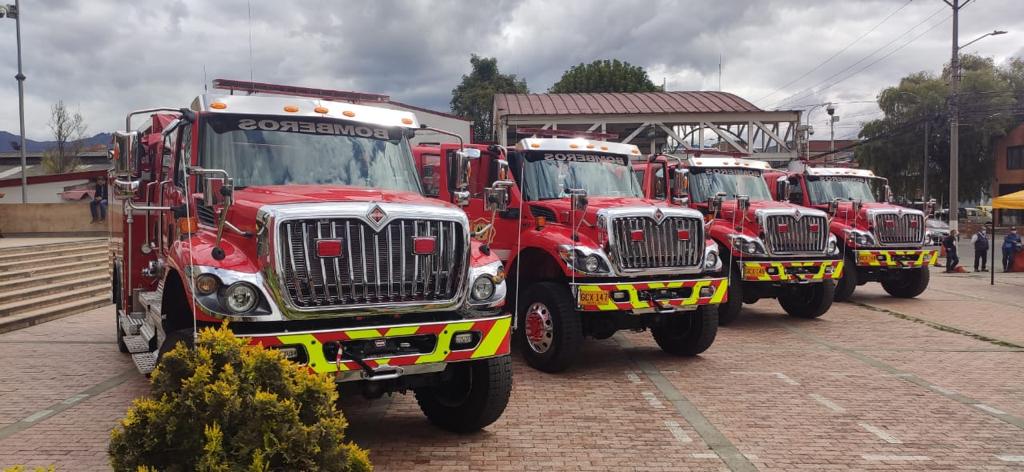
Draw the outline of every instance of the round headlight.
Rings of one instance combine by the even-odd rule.
[[[594,273],[599,271],[600,267],[600,259],[595,255],[590,255],[585,258],[584,263],[584,267],[587,272]]]
[[[493,295],[495,291],[495,286],[489,275],[480,275],[473,283],[471,293],[472,299],[479,301],[490,299]]]
[[[716,266],[718,262],[718,254],[715,252],[710,252],[706,254],[705,263],[705,268],[711,268]]]
[[[236,282],[228,287],[225,291],[225,304],[230,311],[236,313],[244,313],[253,309],[258,302],[259,296],[256,288],[247,283],[241,282]]]
[[[828,253],[832,254],[838,252],[838,246],[836,241],[831,239],[828,243]]]
[[[756,243],[752,241],[748,241],[744,246],[744,250],[749,254],[755,254],[757,251],[757,247]]]
[[[213,293],[218,289],[219,283],[218,278],[210,274],[202,274],[195,278],[195,290],[201,294],[206,295]]]

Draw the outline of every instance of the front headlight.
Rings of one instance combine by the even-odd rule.
[[[241,314],[249,312],[255,307],[259,300],[259,295],[257,289],[250,284],[243,282],[238,282],[229,286],[224,293],[224,300],[225,304],[230,311],[237,314]]]
[[[830,235],[828,240],[827,247],[827,251],[826,251],[828,255],[835,255],[839,253],[839,249],[837,240],[834,235]]]
[[[704,265],[705,269],[715,269],[719,262],[719,258],[717,252],[711,251],[706,253]]]
[[[875,241],[873,236],[871,233],[859,230],[847,230],[848,238],[853,241],[856,245],[861,246],[871,246],[875,245]]]
[[[609,265],[600,250],[582,246],[563,245],[559,247],[559,255],[566,264],[577,271],[589,274],[606,274],[610,273]]]
[[[495,289],[495,285],[491,275],[486,274],[478,276],[472,285],[471,294],[474,301],[485,301],[489,299],[494,295]]]
[[[735,235],[732,240],[733,248],[745,254],[749,255],[766,254],[763,244],[758,239],[740,235]]]
[[[506,294],[505,276],[502,263],[498,260],[485,265],[470,268],[469,278],[472,282],[469,291],[468,303],[476,308],[497,306],[504,301]]]

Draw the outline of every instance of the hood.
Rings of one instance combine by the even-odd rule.
[[[750,201],[746,216],[749,221],[756,221],[756,212],[759,210],[787,210],[785,209],[806,211],[806,208],[791,204],[792,203],[770,200],[760,200],[756,201]],[[733,219],[737,204],[737,200],[724,200],[719,215],[719,219],[729,220]]]
[[[664,206],[663,202],[653,200],[631,197],[588,197],[588,205],[586,211],[586,222],[595,223],[597,212],[607,208],[655,206]],[[534,216],[546,216],[550,219],[550,215],[555,215],[558,223],[569,224],[571,203],[569,198],[526,202],[526,206],[530,207]],[[533,210],[536,206],[537,210]]]
[[[918,210],[910,209],[900,206],[883,202],[864,202],[859,213],[856,216],[856,228],[866,228],[870,226],[869,211],[883,210],[896,212],[901,210],[905,212],[918,212]],[[852,202],[846,201],[841,201],[838,206],[835,220],[849,226],[853,226],[854,221],[854,216],[852,208]]]
[[[272,186],[252,186],[234,190],[234,202],[230,210],[229,219],[241,222],[255,222],[257,213],[262,206],[299,203],[348,202],[367,202],[402,203],[436,207],[455,207],[450,204],[437,199],[427,198],[415,192],[398,191],[358,187],[314,185],[276,185]]]

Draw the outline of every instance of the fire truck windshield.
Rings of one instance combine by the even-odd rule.
[[[689,185],[692,201],[697,202],[704,202],[710,199],[720,192],[725,192],[725,199],[734,199],[739,195],[748,195],[751,201],[771,200],[768,188],[759,171],[749,169],[727,168],[691,168],[691,173],[689,177]]]
[[[830,176],[810,177],[807,182],[810,199],[813,204],[827,204],[837,198],[847,201],[860,200],[864,202],[877,202],[868,179],[863,178]]]
[[[642,198],[641,189],[625,156],[583,153],[538,152],[527,153],[525,163],[512,162],[514,171],[518,171],[515,165],[524,165],[520,187],[526,200],[537,200],[558,199],[567,197],[570,189],[584,189],[591,197],[629,197]]]
[[[410,147],[401,129],[328,119],[298,117],[223,115],[208,118],[201,137],[200,165],[205,168],[223,169],[231,175],[237,187],[269,185],[311,184],[365,187],[421,193]]]

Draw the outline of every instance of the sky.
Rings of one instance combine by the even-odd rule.
[[[531,92],[545,92],[571,65],[600,59],[620,59],[646,68],[652,80],[670,90],[720,90],[734,93],[765,109],[802,109],[831,100],[840,116],[836,137],[855,136],[861,122],[880,116],[873,102],[878,92],[911,72],[938,71],[951,57],[951,9],[941,0],[718,0],[714,1],[624,0],[323,1],[201,0],[124,1],[21,0],[22,34],[26,97],[27,137],[39,140],[49,139],[49,107],[59,100],[83,115],[91,134],[119,129],[129,110],[162,106],[185,107],[215,77],[388,94],[396,100],[447,112],[451,91],[468,71],[471,53],[497,58],[500,70],[526,79]],[[974,0],[960,11],[961,44],[997,28],[1010,34],[986,38],[963,51],[991,57],[998,63],[1024,55],[1024,0]],[[14,21],[0,18],[0,130],[18,131],[15,34]],[[825,112],[817,108],[810,119],[817,129],[827,129]]]

